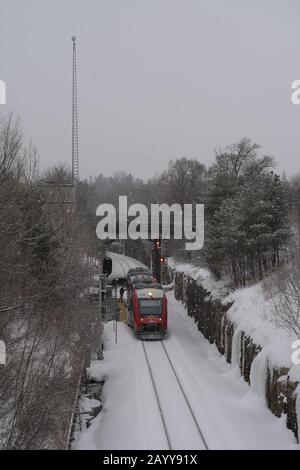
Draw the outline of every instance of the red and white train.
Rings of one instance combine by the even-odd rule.
[[[142,339],[161,339],[165,337],[167,333],[167,318],[168,314],[167,309],[167,299],[162,287],[152,275],[150,271],[144,270],[140,268],[128,270],[127,283],[128,290],[127,297],[128,324],[134,329],[136,336]]]

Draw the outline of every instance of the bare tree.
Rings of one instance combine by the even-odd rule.
[[[14,119],[12,115],[10,115],[7,120],[2,119],[0,122],[0,183],[4,178],[8,178],[12,173],[16,166],[19,161],[18,159],[20,150],[22,146],[22,133],[20,129],[19,121]]]
[[[207,172],[205,166],[196,160],[184,158],[178,159],[174,161],[170,161],[168,170],[162,174],[161,181],[167,183],[167,199],[171,202],[175,202],[181,204],[196,203],[200,198],[204,190]]]
[[[216,150],[216,162],[213,167],[214,170],[225,175],[229,175],[236,181],[246,166],[255,160],[257,150],[261,147],[257,144],[251,142],[251,139],[243,138],[237,143],[233,144],[229,146],[224,150]]]
[[[295,334],[300,340],[300,262],[299,257],[295,256],[288,265],[286,265],[279,271],[276,274],[265,280],[264,285],[265,289],[272,304],[272,319],[275,325],[288,331]]]
[[[30,185],[37,181],[38,177],[39,169],[39,156],[37,148],[31,139],[29,143],[23,150],[22,161],[21,159],[22,167],[22,175],[25,182]]]
[[[95,312],[84,293],[87,289],[89,274],[83,260],[92,238],[85,221],[72,216],[61,202],[50,204],[36,179],[38,154],[32,142],[27,147],[23,147],[22,134],[17,122],[11,117],[0,122],[0,325],[1,339],[5,341],[7,353],[7,366],[0,368],[0,448],[15,449],[64,448],[68,421],[73,406],[74,394],[82,369],[83,360],[89,353],[91,326]],[[70,173],[59,167],[46,175],[64,184]]]

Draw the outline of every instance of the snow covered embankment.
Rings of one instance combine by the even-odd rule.
[[[285,414],[287,418],[287,427],[293,431],[299,440],[300,412],[300,365],[293,365],[291,361],[292,350],[291,346],[294,339],[285,332],[275,327],[267,318],[270,311],[270,303],[266,301],[261,284],[231,292],[220,282],[215,282],[208,271],[185,264],[170,267],[175,275],[175,298],[186,305],[188,315],[194,318],[200,330],[211,343],[215,343],[220,353],[225,355],[227,362],[240,368],[241,374],[257,395],[263,396],[269,409],[278,417]]]

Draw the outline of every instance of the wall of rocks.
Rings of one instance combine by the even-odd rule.
[[[219,299],[213,299],[210,292],[203,288],[203,286],[187,275],[180,272],[169,270],[169,274],[165,274],[166,278],[174,277],[174,286],[176,299],[182,302],[186,307],[188,315],[194,319],[199,329],[203,334],[211,343],[215,343],[220,353],[224,355],[228,363],[238,362],[241,374],[250,385],[251,377],[251,368],[254,360],[261,350],[260,346],[254,342],[252,338],[242,331],[237,331],[238,326],[231,322],[227,313],[232,304],[223,305]],[[290,380],[289,375],[289,370],[284,368],[278,368],[268,363],[267,367],[264,387],[264,391],[267,405],[274,415],[280,417],[284,412],[287,417],[287,427],[292,430],[299,441],[300,435],[298,428],[296,406],[297,395],[295,391],[299,383]]]

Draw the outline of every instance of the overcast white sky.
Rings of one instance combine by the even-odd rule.
[[[7,84],[7,105],[0,108],[0,112],[12,111],[20,117],[27,136],[31,136],[39,148],[42,169],[60,161],[69,163],[71,159],[71,114],[72,34],[77,36],[78,52],[80,142],[80,168],[81,178],[102,173],[107,175],[122,169],[145,179],[165,169],[169,159],[185,156],[198,159],[207,165],[213,158],[214,148],[235,142],[246,135],[263,146],[262,151],[275,157],[281,169],[290,174],[300,171],[300,107],[291,104],[291,81],[300,78],[300,0],[14,0],[0,0],[0,78]]]

